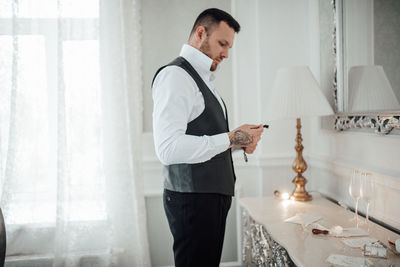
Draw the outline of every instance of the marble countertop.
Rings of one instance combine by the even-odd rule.
[[[336,225],[340,225],[344,228],[355,227],[355,222],[350,220],[354,217],[354,213],[324,198],[318,194],[313,194],[313,200],[309,202],[297,202],[289,200],[281,200],[275,197],[248,197],[239,199],[240,206],[244,208],[255,221],[265,226],[266,229],[274,240],[286,249],[294,263],[298,266],[331,266],[325,260],[332,254],[339,254],[349,256],[363,257],[361,249],[349,247],[342,242],[343,238],[339,238],[328,235],[315,235],[311,233],[312,227],[310,226],[304,228],[300,225],[289,223],[285,223],[284,220],[299,213],[305,213],[319,215],[323,219],[317,222],[329,228]],[[387,240],[394,241],[400,238],[399,235],[377,224],[370,222],[369,232],[371,237],[380,240],[387,246]],[[383,259],[369,258],[374,264],[385,266],[392,264],[400,264],[400,256],[388,251],[388,260]],[[359,226],[366,230],[366,225]],[[363,216],[358,219],[364,220]]]

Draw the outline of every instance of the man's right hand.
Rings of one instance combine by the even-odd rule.
[[[263,126],[262,124],[258,125],[255,125],[245,124],[229,132],[228,133],[229,138],[230,140],[230,144],[229,148],[233,147],[234,146],[245,148],[247,147],[251,147],[251,151],[252,153],[255,149],[263,131]]]

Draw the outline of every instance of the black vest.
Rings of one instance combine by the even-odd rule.
[[[215,156],[206,162],[194,164],[180,164],[164,165],[163,169],[164,187],[169,190],[180,192],[213,193],[218,193],[233,196],[234,194],[235,175],[232,161],[231,148]],[[228,120],[225,103],[224,103],[226,118],[219,102],[193,67],[182,57],[178,57],[170,63],[160,68],[156,73],[153,79],[153,82],[158,73],[165,67],[173,65],[181,67],[192,77],[203,96],[205,107],[204,111],[196,118],[187,124],[186,134],[195,136],[214,135],[229,131]]]

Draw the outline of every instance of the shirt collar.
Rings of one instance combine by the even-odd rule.
[[[215,79],[215,75],[210,70],[213,60],[210,58],[205,54],[199,50],[187,44],[184,44],[179,55],[185,58],[193,67],[205,81],[212,81]]]

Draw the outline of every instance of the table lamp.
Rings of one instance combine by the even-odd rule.
[[[302,155],[303,148],[301,130],[301,118],[308,117],[330,115],[334,113],[326,98],[320,89],[316,80],[310,70],[308,66],[297,66],[293,67],[282,68],[278,70],[272,89],[272,92],[268,101],[267,110],[268,120],[297,119],[297,132],[295,149],[297,153],[297,156],[293,163],[292,168],[297,174],[292,181],[296,186],[290,198],[299,201],[308,201],[312,200],[312,196],[306,191],[305,186],[307,179],[302,174],[307,169],[307,165]]]
[[[364,66],[354,66],[350,68],[349,73],[349,111],[351,112],[387,110],[400,110],[400,105],[387,77],[382,66],[374,65],[366,65]]]

